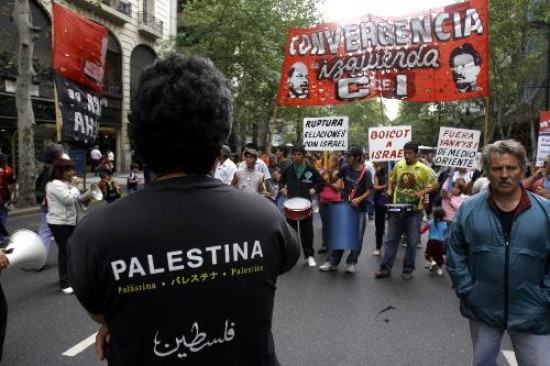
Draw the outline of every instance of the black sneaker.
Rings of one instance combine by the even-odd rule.
[[[409,280],[413,278],[413,276],[412,272],[403,272],[402,275],[402,279],[405,280]]]
[[[381,267],[375,274],[375,279],[385,278],[390,276],[390,272],[389,269],[385,268],[386,267]]]
[[[328,252],[328,249],[325,247],[321,247],[317,252],[317,254],[322,254]]]

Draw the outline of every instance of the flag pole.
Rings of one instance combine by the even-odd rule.
[[[484,145],[485,147],[488,143],[488,139],[489,121],[489,114],[490,116],[489,108],[490,104],[489,101],[489,97],[488,95],[484,97],[485,116],[484,121]]]

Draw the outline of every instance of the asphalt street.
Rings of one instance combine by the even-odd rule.
[[[279,360],[284,366],[410,366],[470,365],[471,348],[467,321],[461,317],[448,275],[438,276],[423,269],[422,249],[418,251],[416,272],[413,280],[402,281],[399,271],[404,248],[400,248],[392,278],[375,280],[374,275],[380,259],[371,255],[374,245],[374,222],[368,221],[362,255],[354,275],[344,273],[345,265],[341,264],[340,271],[325,273],[307,266],[302,257],[293,270],[279,278],[274,312],[273,329]],[[94,352],[93,337],[98,328],[89,318],[74,296],[68,296],[61,293],[58,287],[56,248],[54,244],[47,260],[51,268],[38,273],[25,272],[16,268],[5,269],[0,278],[7,298],[9,309],[8,327],[2,365],[19,366],[101,365]],[[7,229],[27,228],[37,232],[39,219],[37,213],[11,218]],[[499,365],[516,365],[509,340],[505,338]],[[316,247],[320,244],[319,219],[315,218]],[[318,265],[324,263],[325,255],[317,255]]]

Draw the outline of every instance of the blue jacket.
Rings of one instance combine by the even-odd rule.
[[[460,308],[463,316],[480,321],[497,328],[536,334],[550,334],[550,201],[525,191],[530,202],[530,207],[518,214],[513,223],[508,243],[506,240],[501,223],[496,212],[487,202],[489,192],[485,191],[477,194],[464,202],[455,217],[447,247],[447,267],[454,285],[455,291],[461,302]]]

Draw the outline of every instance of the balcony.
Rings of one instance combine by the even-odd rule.
[[[151,14],[143,11],[138,13],[138,31],[142,34],[150,36],[157,38],[161,37],[163,33],[163,28],[164,26],[163,21],[158,20]]]
[[[131,22],[132,14],[132,5],[129,1],[119,0],[100,0],[100,2],[96,2],[92,0],[69,0],[81,8],[90,10],[102,17],[118,25],[122,25]]]

